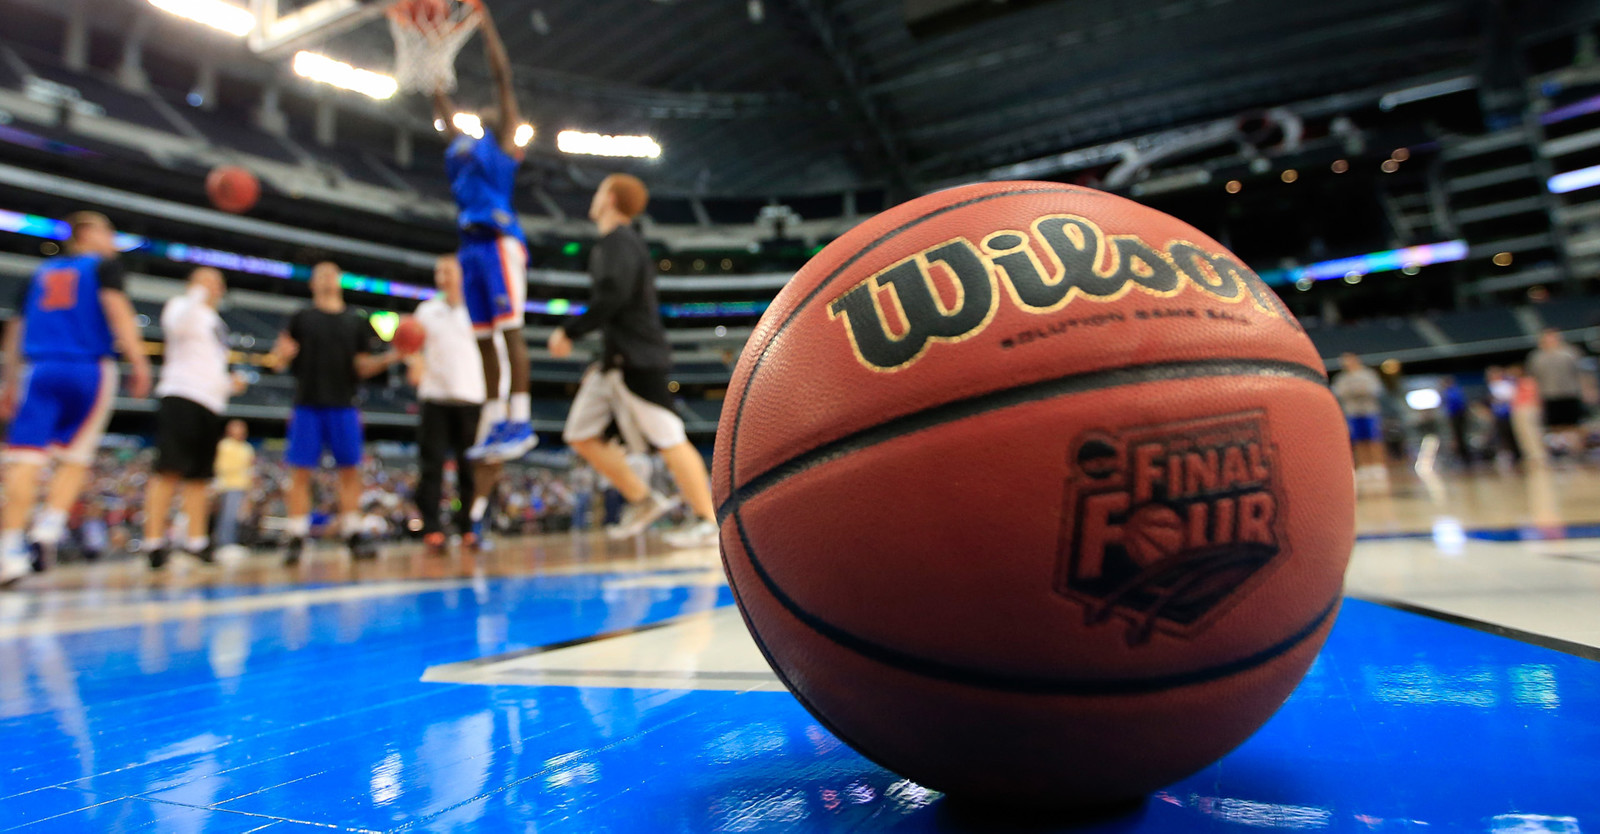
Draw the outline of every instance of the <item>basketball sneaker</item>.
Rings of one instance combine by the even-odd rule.
[[[423,541],[426,555],[433,556],[443,555],[445,551],[447,540],[445,534],[439,530],[425,535]]]
[[[492,543],[486,538],[484,521],[480,519],[472,522],[467,533],[462,536],[462,543],[465,549],[470,552],[484,552],[492,549]]]
[[[302,537],[297,537],[290,540],[286,549],[284,563],[285,567],[292,567],[299,564],[306,548],[306,540]]]
[[[508,430],[511,425],[508,421],[502,421],[493,425],[482,442],[468,449],[465,454],[469,460],[495,460],[498,450],[505,440]]]
[[[698,518],[675,529],[665,532],[662,538],[667,545],[675,549],[706,548],[716,548],[719,544],[719,529],[713,521]]]
[[[509,422],[504,424],[505,430],[498,443],[493,446],[486,456],[488,460],[501,463],[519,460],[538,445],[538,439],[530,422]]]
[[[378,558],[379,554],[376,543],[370,536],[360,533],[356,533],[347,537],[347,545],[353,559],[360,560],[373,560]]]
[[[19,552],[10,552],[0,553],[0,588],[10,587],[33,572],[32,561],[28,551],[24,550]]]
[[[678,505],[678,499],[667,497],[653,490],[646,498],[636,503],[628,503],[617,524],[608,526],[605,530],[607,538],[613,541],[618,541],[632,538],[645,532],[653,523]]]

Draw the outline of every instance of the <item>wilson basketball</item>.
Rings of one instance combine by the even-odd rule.
[[[1134,797],[1193,773],[1237,746],[1273,715],[1305,674],[1336,617],[1354,530],[1352,462],[1341,412],[1327,388],[1323,363],[1297,321],[1256,275],[1214,240],[1175,218],[1107,193],[1053,183],[1007,182],[962,187],[910,201],[853,229],[814,257],[781,292],[750,338],[732,380],[717,435],[713,477],[725,567],[747,624],[777,673],[816,717],[867,757],[928,787],[982,799],[1084,805]]]
[[[391,343],[400,354],[405,355],[414,354],[422,348],[426,340],[426,328],[421,322],[411,316],[404,316],[397,326]]]
[[[260,183],[256,176],[246,169],[236,166],[220,166],[210,172],[206,181],[206,191],[213,205],[221,210],[232,213],[244,213],[254,207],[260,197],[261,189]]]

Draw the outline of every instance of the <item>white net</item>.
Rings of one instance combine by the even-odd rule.
[[[412,14],[408,3],[398,3],[389,9],[388,14],[391,32],[395,41],[396,66],[394,76],[402,91],[431,94],[436,91],[453,92],[456,88],[455,59],[478,26],[482,16],[474,4],[451,1],[445,15],[439,17]]]

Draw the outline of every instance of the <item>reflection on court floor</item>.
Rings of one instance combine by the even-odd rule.
[[[213,570],[151,579],[127,563],[68,570],[27,591],[0,596],[0,749],[31,751],[0,762],[0,831],[932,831],[1055,830],[1060,825],[964,807],[871,764],[830,735],[775,682],[746,637],[712,551],[671,556],[564,537],[509,543],[481,562],[394,554],[374,566],[351,566],[331,550],[292,574],[263,556],[232,575]],[[1600,617],[1600,501],[1600,478],[1575,470],[1535,479],[1494,476],[1447,480],[1442,497],[1402,479],[1391,498],[1366,498],[1346,605],[1322,655],[1282,712],[1244,746],[1207,770],[1078,830],[1577,832],[1600,824]]]

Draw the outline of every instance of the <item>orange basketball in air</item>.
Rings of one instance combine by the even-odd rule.
[[[246,213],[256,205],[261,193],[261,184],[255,175],[245,168],[234,166],[219,166],[210,172],[206,181],[207,194],[215,207],[230,213]]]
[[[911,201],[860,225],[824,249],[782,291],[751,337],[735,372],[719,426],[713,475],[725,567],[747,624],[775,670],[812,714],[864,755],[928,787],[976,798],[1083,805],[1134,797],[1198,771],[1245,740],[1278,709],[1306,672],[1334,621],[1353,538],[1353,470],[1341,412],[1327,388],[1323,363],[1299,324],[1259,278],[1215,241],[1175,218],[1110,194],[1053,183],[1009,182],[960,187]]]
[[[426,327],[419,321],[410,315],[401,318],[396,328],[392,341],[393,346],[401,355],[411,355],[421,350],[426,340]]]

